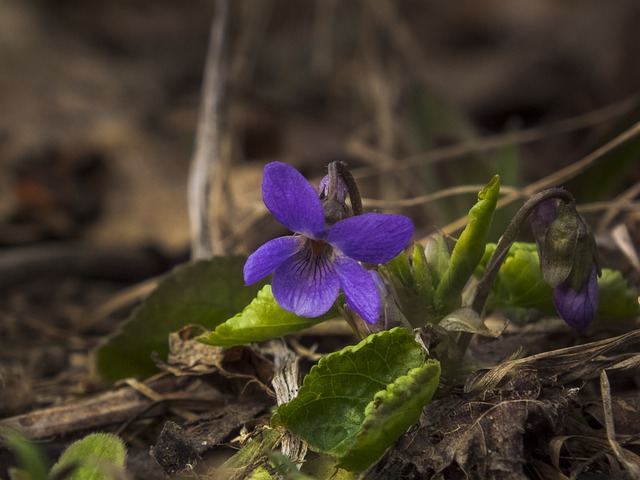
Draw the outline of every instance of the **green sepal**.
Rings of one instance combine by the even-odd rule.
[[[435,314],[433,303],[434,301],[434,287],[428,267],[424,246],[416,241],[413,246],[412,257],[412,268],[415,283],[414,290],[416,298],[414,304],[417,311],[410,320],[412,326],[417,327],[422,326],[429,322],[433,321]]]
[[[544,279],[551,287],[555,287],[567,279],[573,267],[576,253],[576,245],[578,237],[578,221],[577,214],[574,207],[561,202],[558,207],[558,213],[556,218],[549,226],[545,235],[542,252],[540,254],[540,266]]]
[[[272,293],[271,285],[265,285],[252,302],[241,312],[221,324],[214,330],[195,338],[200,342],[215,346],[232,347],[279,337],[299,331],[336,316],[336,312],[332,311],[320,317],[312,318],[302,317],[287,311],[278,305]]]
[[[413,327],[418,327],[433,321],[434,317],[433,300],[433,287],[426,260],[424,247],[416,241],[413,246],[410,259],[404,251],[385,265],[380,267],[380,273],[392,284],[401,311]]]
[[[450,262],[435,292],[434,300],[437,316],[440,317],[460,307],[462,291],[483,256],[499,194],[500,184],[500,179],[497,174],[482,190],[478,196],[478,201],[470,210],[468,214],[468,222],[452,252]]]
[[[577,220],[577,230],[576,247],[573,265],[569,278],[572,288],[577,291],[581,290],[591,277],[594,267],[599,275],[601,273],[597,261],[598,254],[595,239],[584,218],[576,211]]]
[[[430,278],[434,289],[438,287],[442,279],[450,264],[452,247],[450,246],[448,237],[439,232],[436,232],[428,237],[425,251],[426,263]]]
[[[435,375],[433,362],[424,363],[424,348],[414,340],[413,334],[402,328],[393,328],[370,336],[355,346],[347,347],[322,359],[305,378],[296,398],[278,408],[272,419],[272,424],[284,426],[305,440],[312,449],[339,457],[341,465],[353,469],[361,469],[377,459],[417,418],[416,413],[431,397],[423,389],[427,373]],[[375,454],[370,453],[372,442],[376,443]],[[439,382],[435,379],[429,384],[429,388]],[[419,380],[423,382],[419,386],[414,383]]]

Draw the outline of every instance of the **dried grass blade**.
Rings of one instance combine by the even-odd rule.
[[[569,347],[535,355],[521,359],[506,361],[487,371],[482,372],[470,377],[465,386],[465,393],[478,393],[496,387],[508,373],[526,368],[542,371],[547,375],[558,379],[559,383],[566,383],[580,379],[594,378],[599,373],[600,369],[622,363],[627,368],[635,362],[625,363],[630,359],[626,358],[621,361],[619,357],[603,357],[607,352],[640,342],[640,330],[634,330],[623,335],[616,337],[573,347]]]
[[[610,384],[605,370],[601,371],[600,378],[601,394],[602,398],[606,435],[611,448],[617,460],[628,472],[632,474],[633,478],[640,478],[640,457],[633,453],[621,447],[616,438],[616,437],[611,398]]]

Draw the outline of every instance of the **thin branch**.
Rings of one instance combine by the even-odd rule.
[[[616,216],[621,210],[623,206],[627,205],[636,197],[640,194],[640,182],[637,182],[614,199],[612,203],[598,223],[597,232],[605,232],[610,230],[610,224]]]
[[[189,213],[191,230],[192,256],[193,260],[211,257],[216,254],[221,254],[221,233],[218,227],[211,222],[212,217],[210,207],[212,202],[218,206],[222,199],[222,192],[220,188],[212,189],[214,178],[219,186],[218,178],[224,175],[226,168],[222,153],[222,127],[221,114],[225,91],[226,71],[223,60],[227,37],[229,18],[229,0],[217,0],[217,6],[211,27],[202,88],[202,98],[196,136],[196,144],[191,164],[188,187]],[[212,192],[217,198],[212,199]]]
[[[537,141],[550,137],[598,125],[604,122],[620,117],[638,106],[640,99],[640,91],[621,101],[587,113],[556,122],[518,131],[484,137],[476,140],[457,144],[441,148],[425,153],[414,155],[400,159],[396,159],[388,165],[384,164],[375,166],[354,169],[352,173],[357,180],[372,176],[384,174],[391,170],[397,171],[428,163],[436,163],[453,159],[472,153],[495,150],[510,145],[520,145]]]
[[[363,198],[362,201],[367,208],[399,208],[410,207],[423,204],[428,203],[445,198],[465,194],[476,194],[483,189],[485,185],[463,185],[440,190],[432,194],[428,194],[412,198],[393,200],[383,200]],[[521,191],[514,187],[504,186],[500,186],[500,194],[505,195],[511,193],[517,193]]]
[[[542,190],[562,183],[574,177],[588,168],[601,158],[606,154],[628,141],[640,135],[640,122],[639,122],[612,140],[580,160],[531,184],[524,188],[519,192],[509,194],[498,201],[496,208],[501,208],[514,202],[524,197],[530,196]],[[442,228],[442,231],[449,235],[461,229],[466,225],[467,217],[464,216]]]

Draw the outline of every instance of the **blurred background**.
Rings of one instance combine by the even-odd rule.
[[[248,251],[279,231],[260,203],[261,166],[274,159],[292,163],[311,178],[319,179],[327,162],[344,159],[351,166],[366,198],[388,201],[418,197],[454,187],[485,184],[497,172],[506,187],[521,188],[581,159],[637,121],[640,78],[640,4],[634,0],[602,1],[476,0],[456,1],[336,1],[239,0],[230,3],[223,61],[225,68],[222,147],[230,169],[225,182],[225,204],[214,225],[221,230],[225,251]],[[50,240],[76,239],[112,247],[152,247],[169,256],[182,255],[188,249],[187,178],[197,122],[203,70],[215,1],[118,0],[86,2],[76,0],[0,1],[0,244],[4,248]],[[564,182],[582,202],[609,200],[640,180],[639,142],[631,142]],[[472,187],[468,192],[403,207],[396,203],[369,203],[369,207],[408,214],[415,219],[420,237],[463,216],[475,198]]]
[[[274,160],[289,162],[317,184],[329,161],[347,161],[360,185],[366,208],[409,215],[416,225],[416,240],[438,230],[456,236],[481,187],[497,173],[514,201],[498,210],[492,235],[495,241],[522,199],[537,189],[562,184],[574,194],[598,236],[604,265],[617,267],[637,285],[640,269],[629,255],[608,255],[624,245],[632,252],[640,243],[640,143],[637,126],[623,145],[592,156],[599,148],[635,126],[640,119],[640,3],[636,0],[462,0],[445,2],[436,0],[232,0],[229,6],[219,72],[224,89],[219,90],[221,139],[212,223],[221,253],[249,253],[265,241],[284,232],[262,205],[260,189],[264,164]],[[196,134],[210,31],[223,2],[211,0],[0,0],[0,418],[57,404],[63,400],[101,388],[89,375],[89,353],[128,314],[132,297],[123,289],[159,274],[190,257],[187,187]],[[12,457],[0,453],[0,467]],[[150,458],[144,446],[139,458]]]

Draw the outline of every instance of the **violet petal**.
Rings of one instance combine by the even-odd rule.
[[[372,324],[376,323],[379,319],[381,306],[380,292],[375,281],[369,272],[355,261],[347,257],[340,255],[336,255],[334,260],[336,272],[343,290],[348,306],[362,317],[367,323]]]
[[[272,289],[274,297],[279,305],[286,310],[305,317],[316,317],[328,312],[338,295],[340,285],[332,261],[332,253],[331,248],[326,248],[318,255],[313,254],[310,241],[308,241],[303,248],[276,268],[273,276]]]
[[[395,257],[403,250],[413,233],[414,228],[412,221],[408,218],[400,215],[373,213],[369,213],[342,220],[331,227],[327,233],[327,241],[349,257],[362,262],[378,264],[386,263]]]
[[[243,270],[244,274],[245,284],[249,285],[258,281],[266,276],[282,263],[301,249],[306,239],[300,236],[285,236],[269,241],[256,250],[253,254],[248,257]]]
[[[588,280],[582,288],[578,291],[573,290],[570,285],[570,279],[563,282],[554,289],[554,303],[558,312],[568,325],[579,330],[586,328],[594,318],[597,310],[599,297],[597,278],[597,268],[594,267]]]
[[[320,239],[324,236],[324,214],[321,202],[315,189],[295,168],[280,162],[273,162],[265,165],[262,189],[263,201],[269,210],[278,221],[293,232],[299,233],[311,238]]]

